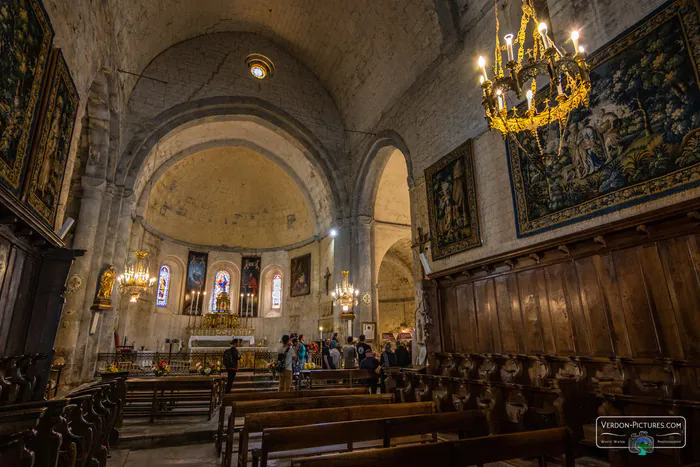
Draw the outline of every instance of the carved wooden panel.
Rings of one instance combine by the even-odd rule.
[[[526,267],[515,267],[486,273],[476,277],[461,276],[456,280],[438,280],[444,352],[573,355],[603,357],[615,356],[638,358],[698,359],[700,353],[700,235],[690,234],[663,238],[640,245],[638,236],[630,239],[629,247],[610,249],[602,247],[587,254],[573,255],[553,261],[536,261]]]

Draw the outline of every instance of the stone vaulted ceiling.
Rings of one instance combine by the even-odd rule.
[[[110,0],[114,18],[114,26],[120,66],[127,71],[139,73],[160,53],[176,43],[204,34],[227,31],[244,31],[258,33],[276,41],[300,59],[323,83],[335,101],[343,117],[347,129],[368,130],[380,117],[382,112],[404,92],[440,53],[442,37],[434,0],[136,0]],[[132,77],[124,76],[129,90],[135,81]],[[277,70],[282,77],[284,70]]]

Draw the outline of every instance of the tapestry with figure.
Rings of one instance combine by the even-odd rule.
[[[29,157],[35,124],[39,111],[42,91],[47,74],[52,41],[54,34],[49,21],[48,16],[39,0],[3,0],[0,10],[0,182],[17,196],[22,187]]]
[[[467,141],[424,171],[425,175],[431,238],[431,249],[433,261],[482,245],[480,231],[476,184],[474,170],[472,140]]]
[[[559,124],[554,124],[535,135],[524,132],[506,141],[518,236],[522,237],[546,231],[696,186],[700,183],[700,88],[697,65],[700,54],[700,23],[697,4],[689,0],[678,0],[659,10],[590,57],[592,88],[589,107],[575,110],[570,116],[561,139]],[[547,91],[538,96],[537,103],[547,99]]]
[[[79,101],[78,93],[60,49],[55,52],[50,83],[38,130],[38,140],[32,158],[27,196],[27,202],[35,212],[39,214],[49,226],[53,228],[62,188]]]
[[[190,251],[188,257],[187,274],[185,282],[185,293],[183,305],[183,314],[194,315],[201,315],[203,307],[208,302],[205,298],[205,290],[208,257],[208,253],[202,253]]]

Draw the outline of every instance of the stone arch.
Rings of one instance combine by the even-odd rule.
[[[240,268],[233,262],[229,260],[218,260],[208,266],[207,271],[205,291],[207,292],[206,311],[211,311],[211,298],[213,293],[215,274],[221,270],[225,270],[229,272],[231,276],[230,290],[231,300],[231,310],[236,310],[237,308],[239,298]]]
[[[168,136],[172,136],[189,125],[200,123],[226,120],[233,121],[252,122],[279,135],[297,150],[309,163],[318,168],[318,175],[327,186],[332,205],[331,209],[333,218],[343,217],[348,196],[337,161],[331,157],[319,139],[302,124],[288,113],[261,99],[253,97],[214,97],[184,103],[173,107],[163,112],[141,128],[130,141],[118,164],[116,178],[117,184],[122,185],[127,189],[133,189],[139,174],[148,161],[149,155],[158,148],[159,142]]]
[[[403,321],[413,327],[414,311],[415,306],[411,243],[410,237],[397,239],[384,253],[379,262],[377,269],[377,297],[378,307],[377,312],[378,332],[394,332]]]
[[[286,297],[284,293],[287,279],[285,276],[283,269],[279,264],[269,264],[261,272],[260,299],[259,317],[266,318],[274,318],[282,316],[282,310],[284,309]],[[276,274],[280,274],[282,278],[282,307],[278,310],[273,310],[271,302],[272,298],[272,280]]]
[[[383,170],[394,150],[398,150],[405,158],[408,175],[407,182],[409,189],[416,185],[413,176],[413,167],[409,149],[401,136],[392,130],[386,130],[377,134],[370,146],[361,163],[354,185],[351,210],[353,215],[373,216],[374,210],[374,202]]]

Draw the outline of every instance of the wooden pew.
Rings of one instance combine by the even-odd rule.
[[[231,407],[234,402],[275,399],[290,399],[306,397],[315,397],[341,395],[352,395],[367,394],[367,388],[335,388],[333,389],[325,389],[297,391],[299,390],[281,392],[277,391],[256,391],[225,394],[219,409],[219,416],[216,441],[215,444],[218,456],[220,456],[224,429],[225,417],[226,408]]]
[[[222,464],[225,467],[231,466],[233,447],[235,417],[243,417],[249,414],[276,411],[284,411],[323,408],[342,407],[365,405],[372,405],[391,404],[394,400],[394,396],[389,394],[372,395],[368,394],[354,395],[300,398],[234,402],[232,406],[232,412],[228,419],[226,434],[226,447]]]
[[[151,423],[159,416],[198,415],[207,415],[211,420],[216,407],[220,403],[223,389],[223,376],[166,376],[164,377],[142,378],[135,378],[128,381],[126,404],[124,415],[130,417],[149,417]]]
[[[488,435],[489,431],[483,412],[476,410],[471,411],[407,416],[304,425],[295,427],[264,428],[261,448],[253,451],[253,467],[266,466],[270,453],[317,447],[347,444],[347,449],[352,450],[352,443],[367,441],[382,441],[384,449],[390,447],[392,439],[429,433],[433,433],[436,442],[438,432],[458,432],[460,438]]]
[[[308,382],[308,388],[311,390],[315,381],[318,387],[320,381],[334,381],[344,386],[350,387],[356,384],[358,384],[359,380],[376,376],[372,370],[358,369],[341,369],[337,370],[314,370],[302,371],[298,381],[300,386],[303,380]]]
[[[414,415],[427,415],[435,413],[435,406],[433,402],[418,403],[358,406],[279,412],[267,412],[247,415],[239,437],[238,466],[243,467],[247,465],[249,438],[251,433],[261,432],[267,428],[291,427],[303,425],[368,419],[386,417],[394,417]]]
[[[293,460],[292,467],[356,467],[384,465],[399,465],[410,459],[412,465],[431,465],[445,467],[460,467],[468,465],[480,465],[513,459],[565,455],[565,467],[574,467],[574,451],[575,443],[570,431],[566,428],[555,428],[546,430],[473,438],[450,442],[446,442],[359,451],[347,453],[326,455]]]

